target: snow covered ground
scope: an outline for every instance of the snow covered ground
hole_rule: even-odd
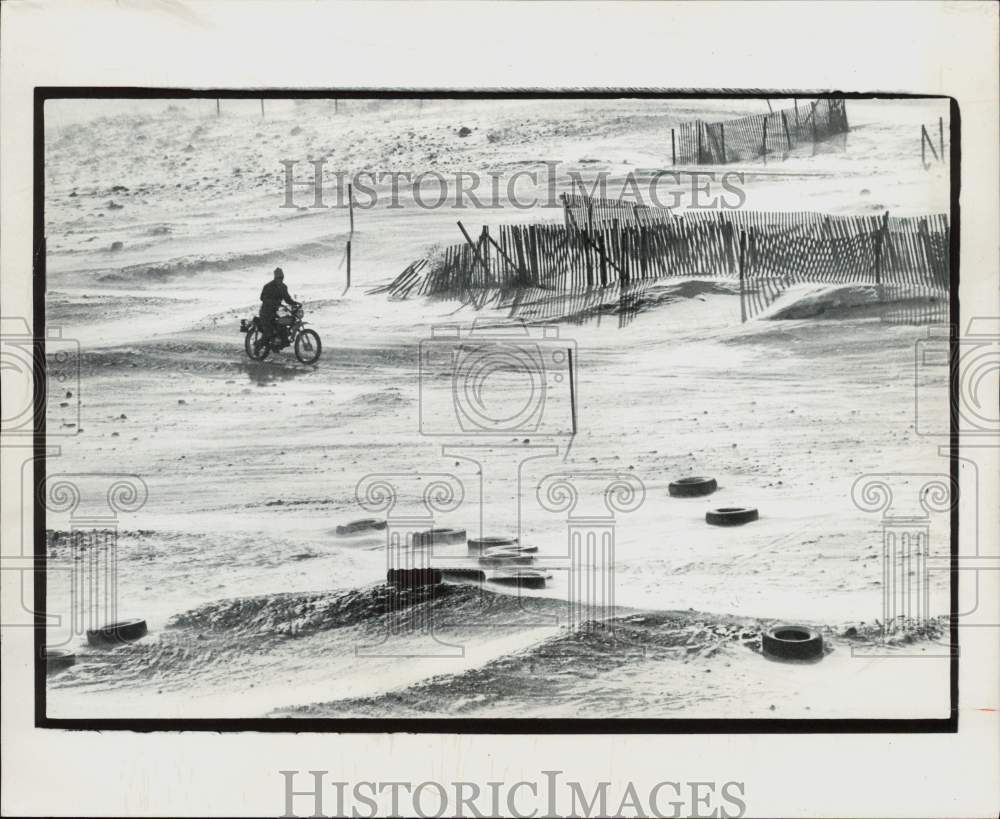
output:
[[[948,472],[937,443],[915,430],[914,366],[925,327],[886,324],[869,306],[831,318],[739,322],[739,296],[724,284],[692,282],[621,329],[614,317],[558,330],[577,349],[579,430],[569,450],[527,433],[504,439],[507,463],[531,451],[518,482],[488,479],[485,493],[467,441],[421,436],[418,349],[435,325],[484,317],[452,302],[389,301],[363,291],[393,277],[432,245],[458,242],[457,218],[475,235],[483,224],[562,219],[558,208],[419,209],[404,192],[400,208],[356,209],[351,289],[344,293],[345,208],[310,209],[311,191],[296,191],[297,208],[284,208],[284,159],[308,179],[311,160],[329,156],[327,169],[511,172],[557,161],[556,189],[569,190],[569,172],[607,171],[611,181],[669,166],[669,127],[690,117],[725,118],[760,111],[764,101],[490,101],[399,102],[396,107],[283,102],[225,101],[219,118],[212,100],[46,104],[47,319],[81,344],[81,418],[48,472],[136,473],[150,491],[142,510],[120,516],[118,614],[147,618],[151,636],[113,651],[80,647],[77,666],[50,679],[48,707],[51,716],[255,716],[274,713],[341,716],[942,717],[948,712],[947,661],[852,656],[851,647],[870,639],[883,607],[882,518],[855,505],[851,487],[865,473],[893,473],[916,496],[922,475]],[[453,588],[412,608],[434,608],[437,632],[464,656],[399,658],[412,643],[393,637],[383,658],[356,654],[384,632],[384,534],[338,538],[336,525],[370,515],[356,504],[355,484],[370,473],[450,473],[464,488],[464,501],[433,523],[491,535],[516,530],[554,565],[566,551],[566,516],[541,509],[534,489],[546,474],[576,470],[633,476],[645,486],[644,503],[615,521],[614,612],[628,647],[566,628],[567,572],[555,568],[549,588],[516,598],[500,589]],[[948,211],[947,169],[919,166],[919,127],[948,114],[943,102],[849,101],[852,130],[843,145],[743,167],[747,208],[907,215]],[[277,264],[324,341],[323,359],[308,368],[284,352],[259,365],[246,359],[237,319],[252,315],[260,288]],[[779,619],[823,627],[832,652],[819,664],[795,667],[765,660],[756,649],[761,628]],[[947,373],[941,368],[923,374],[922,416],[947,427]],[[68,606],[69,549],[63,540],[50,545],[50,610]],[[720,490],[708,498],[671,499],[666,484],[686,475],[714,475]],[[760,520],[732,530],[705,525],[707,507],[759,507]],[[948,515],[929,519],[931,552],[948,552]],[[947,612],[946,575],[933,575],[930,614]],[[925,635],[897,652],[943,653],[943,646]],[[51,513],[49,529],[69,529],[68,519]]]

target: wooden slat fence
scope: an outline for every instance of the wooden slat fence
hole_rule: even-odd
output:
[[[845,101],[840,98],[825,98],[814,101],[796,101],[792,107],[722,122],[707,123],[699,121],[681,123],[672,137],[672,156],[675,164],[715,165],[785,155],[800,144],[814,144],[849,130]]]
[[[892,288],[893,296],[938,297],[946,307],[949,287],[950,232],[946,215],[911,217],[832,215],[807,212],[688,211],[682,215],[663,209],[638,209],[630,219],[617,218],[597,202],[591,210],[600,215],[582,226],[573,214],[584,208],[567,196],[565,224],[502,225],[493,233],[485,226],[479,236],[445,248],[436,258],[415,261],[389,284],[371,291],[399,299],[416,295],[460,301],[481,308],[488,304],[510,309],[511,314],[527,318],[552,319],[598,314],[611,304],[620,315],[635,313],[651,283],[673,277],[739,279],[741,286],[741,312],[745,320],[763,313],[787,288],[797,283],[862,284]]]

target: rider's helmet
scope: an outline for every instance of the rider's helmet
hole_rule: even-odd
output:
[[[274,271],[274,276],[277,278],[283,278],[284,274],[282,268],[278,267],[276,267]]]

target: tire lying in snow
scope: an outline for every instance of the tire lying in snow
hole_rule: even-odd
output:
[[[546,587],[547,575],[543,572],[526,569],[520,569],[501,573],[497,573],[489,578],[490,582],[505,585],[531,589],[541,589]]]
[[[701,477],[689,477],[687,478],[682,478],[672,482],[668,486],[668,492],[671,497],[691,497],[702,496],[711,494],[717,490],[717,482],[715,478]]]
[[[462,529],[442,528],[438,528],[415,533],[413,537],[413,543],[415,547],[423,547],[437,545],[459,543],[465,542],[467,538],[467,531]]]
[[[468,538],[468,552],[478,554],[493,548],[515,546],[518,544],[518,538],[514,537],[485,537],[481,538]]]
[[[397,588],[410,588],[434,585],[442,583],[442,573],[441,569],[425,568],[418,569],[388,569],[387,574],[387,583]]]
[[[374,519],[360,519],[344,525],[338,525],[335,530],[337,535],[342,536],[370,530],[384,530],[386,527],[386,521],[382,521]]]
[[[93,646],[111,646],[139,640],[148,633],[147,622],[142,619],[134,618],[105,625],[97,629],[87,630],[87,639],[89,644]]]
[[[813,660],[823,657],[823,638],[816,630],[801,625],[780,625],[765,630],[762,635],[762,649],[765,655],[774,659],[787,660]]]
[[[530,565],[534,560],[533,555],[520,552],[516,550],[504,550],[496,549],[488,552],[479,557],[479,565],[492,567],[513,566]]]
[[[50,648],[46,647],[45,651],[46,669],[46,673],[55,673],[74,665],[76,660],[75,654],[67,650],[56,648]]]
[[[466,582],[481,583],[485,582],[486,574],[483,570],[470,568],[458,567],[440,569],[444,581],[459,582]]]
[[[538,547],[534,545],[529,545],[517,543],[511,545],[498,547],[489,547],[482,554],[489,555],[500,553],[534,554],[538,552]]]
[[[707,511],[705,518],[707,523],[718,526],[733,526],[740,525],[757,520],[759,516],[757,508],[731,507],[724,507]]]

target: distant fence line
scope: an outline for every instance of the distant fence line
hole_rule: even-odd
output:
[[[618,299],[621,313],[627,315],[653,282],[682,276],[739,280],[742,321],[760,314],[795,283],[869,284],[915,295],[947,294],[949,287],[950,228],[945,214],[912,217],[833,215],[808,212],[687,211],[683,216],[666,208],[627,206],[618,201],[565,195],[563,224],[502,225],[493,232],[485,225],[475,241],[459,222],[465,241],[445,248],[434,258],[415,261],[389,284],[370,291],[399,299],[416,295],[458,300],[480,308],[488,304],[509,308],[512,316],[527,316],[541,301],[551,303],[546,318],[566,318]]]
[[[925,125],[921,124],[921,160],[924,170],[928,169],[932,165],[927,160],[927,148],[929,147],[935,162],[946,163],[943,117],[938,117],[937,127],[939,150],[935,148],[934,141],[931,139],[930,132]]]
[[[776,153],[786,154],[801,143],[815,144],[838,134],[846,133],[849,129],[845,101],[841,98],[825,98],[800,105],[796,99],[792,107],[722,122],[707,123],[700,121],[682,123],[677,129],[671,129],[671,151],[673,164],[720,164],[764,158]]]

